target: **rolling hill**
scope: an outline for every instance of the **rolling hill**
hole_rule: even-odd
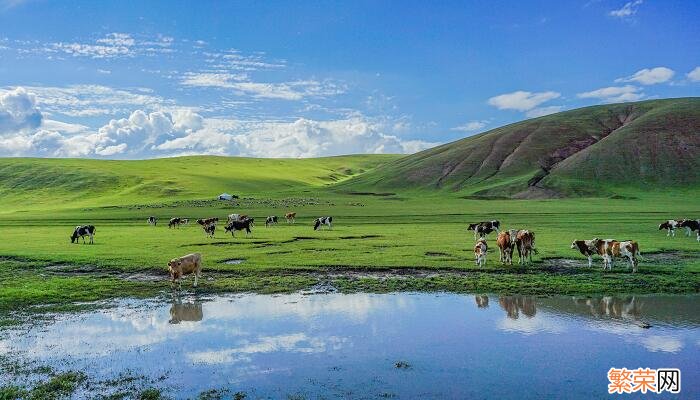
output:
[[[652,190],[656,188],[697,188],[700,183],[700,98],[678,98],[586,107],[519,122],[398,159],[340,184],[338,189],[350,191],[438,190],[456,192],[470,197],[483,198],[549,198],[573,196],[610,196],[625,188]]]
[[[309,159],[263,159],[232,157],[199,156],[127,161],[79,159],[0,158],[0,212],[21,209],[49,209],[70,207],[152,203],[188,199],[210,199],[223,192],[245,196],[265,194],[283,195],[313,191],[328,184],[338,182],[399,157],[394,155],[352,155],[346,156]]]

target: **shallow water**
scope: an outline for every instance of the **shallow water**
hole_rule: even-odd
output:
[[[5,331],[0,342],[0,352],[37,365],[49,364],[60,370],[85,370],[94,382],[130,375],[144,375],[140,385],[161,387],[174,398],[193,397],[204,390],[226,388],[246,392],[249,398],[284,398],[297,395],[301,398],[596,398],[607,397],[607,370],[613,367],[681,368],[682,392],[672,398],[700,398],[700,296],[634,296],[582,298],[399,293],[393,294],[334,294],[238,295],[203,298],[188,297],[151,299],[147,301],[123,300],[108,309],[76,315],[59,315],[54,321]],[[33,378],[1,374],[0,384],[31,382]],[[667,398],[671,395],[637,394],[628,397]],[[107,393],[114,388],[95,386],[91,389]]]

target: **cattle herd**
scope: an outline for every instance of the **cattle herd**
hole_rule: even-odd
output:
[[[499,261],[504,264],[512,265],[514,251],[518,252],[518,264],[532,262],[532,254],[537,252],[535,245],[535,232],[525,229],[516,229],[502,230],[500,221],[492,220],[469,224],[467,229],[474,232],[476,243],[474,247],[475,262],[478,267],[485,267],[488,250],[487,236],[493,232],[497,233],[496,243],[499,250]],[[603,270],[611,270],[616,258],[627,259],[633,272],[637,272],[638,260],[641,256],[639,245],[635,240],[594,239],[588,240],[573,240],[570,249],[577,250],[588,259],[588,266],[592,267],[593,255],[599,255],[603,261]],[[201,273],[202,261],[200,253],[195,253],[171,260],[168,264],[172,282],[178,282],[183,275],[194,274],[196,287],[198,277]],[[696,232],[696,240],[700,243],[700,219],[679,219],[663,221],[659,226],[659,230],[667,230],[667,236],[675,237],[676,229],[685,229],[686,237]],[[255,222],[254,218],[241,214],[229,214],[224,229],[225,233],[230,233],[235,238],[235,231],[245,231],[246,236],[250,235]],[[90,244],[94,243],[95,226],[91,225],[76,226],[71,238],[71,243],[78,243],[81,237],[85,243],[85,237],[88,236]],[[213,238],[219,221],[218,217],[195,220],[201,226],[206,236]],[[325,225],[328,229],[332,229],[333,217],[325,216],[314,219],[313,229],[318,230]],[[168,222],[168,229],[174,229],[189,223],[187,218],[173,217]],[[272,215],[265,218],[265,226],[270,227],[278,223],[278,216]],[[296,220],[296,212],[288,212],[284,215],[288,224],[294,224]],[[157,217],[151,215],[147,220],[148,225],[157,226]]]

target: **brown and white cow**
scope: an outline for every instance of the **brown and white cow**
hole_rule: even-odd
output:
[[[476,243],[474,248],[475,260],[476,265],[483,268],[486,264],[486,258],[488,250],[488,246],[485,239],[481,238]]]
[[[298,214],[295,212],[289,212],[285,214],[285,218],[288,224],[289,223],[295,223],[296,214]]]
[[[633,272],[637,272],[638,260],[637,258],[640,254],[638,243],[632,240],[620,241],[613,240],[613,241],[609,243],[609,248],[608,252],[609,256],[609,269],[612,270],[615,258],[627,258],[630,264],[630,266]]]
[[[596,244],[594,240],[574,240],[571,245],[571,249],[577,250],[583,255],[587,257],[588,261],[588,266],[592,268],[592,257],[594,254],[598,254],[597,247],[596,249]],[[599,255],[603,256],[603,254],[599,254]]]
[[[502,263],[512,265],[512,258],[515,245],[515,237],[512,237],[509,231],[503,231],[499,232],[497,239],[497,245],[499,249],[499,259]]]
[[[535,245],[535,235],[533,231],[525,230],[519,230],[516,234],[515,241],[517,251],[518,249],[519,260],[519,264],[524,264],[526,258],[532,263],[532,253],[536,252]]]
[[[171,278],[171,283],[176,283],[180,284],[180,279],[185,275],[194,274],[194,286],[196,287],[198,282],[198,278],[201,274],[202,266],[202,258],[200,253],[193,253],[177,258],[171,259],[168,263],[168,267]]]

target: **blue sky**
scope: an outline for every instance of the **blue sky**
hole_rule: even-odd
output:
[[[140,158],[195,154],[214,154],[265,157],[307,157],[353,153],[408,153],[524,119],[588,105],[669,97],[699,96],[700,85],[700,2],[661,0],[504,1],[426,2],[419,1],[287,2],[89,2],[26,0],[0,0],[0,156]]]

